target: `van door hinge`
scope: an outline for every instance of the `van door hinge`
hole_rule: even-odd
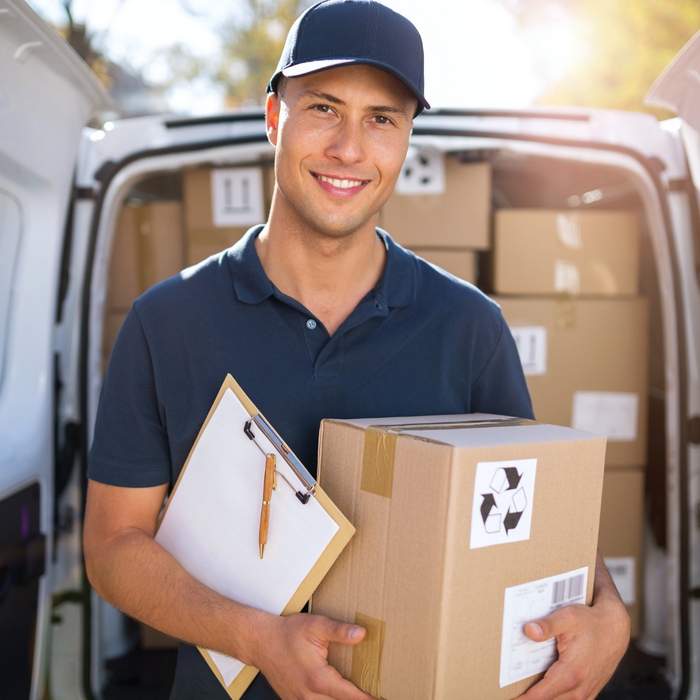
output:
[[[696,415],[691,417],[688,421],[688,439],[690,443],[695,444],[700,444],[700,415]]]

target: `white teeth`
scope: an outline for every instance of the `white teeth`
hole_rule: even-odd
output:
[[[331,184],[335,187],[341,188],[345,189],[362,185],[364,181],[346,180],[342,180],[330,178],[320,175],[316,176],[322,181],[327,182]]]

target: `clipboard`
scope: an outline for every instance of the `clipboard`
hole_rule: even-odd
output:
[[[284,615],[300,612],[330,568],[354,534],[355,529],[307,472],[300,478],[293,468],[293,460],[301,464],[229,373],[222,385],[157,522],[155,538],[190,574],[222,595],[269,612]],[[232,700],[239,700],[259,671],[221,654],[197,647]],[[276,455],[279,478],[271,501],[270,532],[264,560],[259,559],[258,534],[264,472],[264,457],[260,444]],[[258,428],[264,424],[275,434],[268,437]],[[312,496],[305,501],[300,497],[307,493]]]

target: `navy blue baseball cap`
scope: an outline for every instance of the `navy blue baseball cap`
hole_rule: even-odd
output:
[[[268,94],[275,92],[281,75],[291,78],[318,72],[343,65],[364,64],[374,66],[389,73],[406,85],[418,100],[416,115],[430,106],[424,96],[424,55],[421,37],[414,25],[406,18],[374,0],[323,0],[305,11],[291,27],[276,70],[267,87]]]

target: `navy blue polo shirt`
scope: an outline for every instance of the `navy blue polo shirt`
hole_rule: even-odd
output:
[[[534,416],[516,348],[498,306],[473,286],[454,277],[405,250],[381,230],[376,231],[388,249],[386,264],[377,286],[367,294],[331,338],[321,322],[300,303],[276,289],[263,270],[253,242],[263,227],[253,227],[237,245],[152,288],[134,303],[117,338],[102,388],[88,470],[89,479],[118,486],[146,487],[175,482],[227,372],[231,375],[315,476],[319,426],[322,418],[359,418],[483,412],[530,418]],[[196,651],[182,648],[173,697],[227,698]],[[245,694],[246,699],[275,697],[261,679]]]

